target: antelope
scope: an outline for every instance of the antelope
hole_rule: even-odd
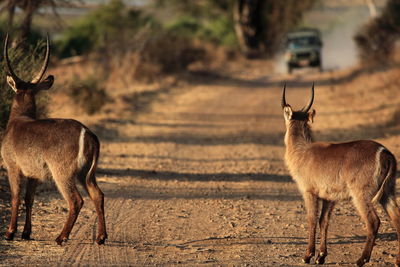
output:
[[[107,237],[104,212],[104,195],[96,183],[95,171],[97,166],[100,144],[96,135],[80,122],[70,119],[36,119],[36,111],[35,96],[39,91],[51,89],[55,78],[50,74],[46,79],[42,80],[48,66],[50,49],[48,36],[44,63],[38,73],[30,82],[25,82],[16,75],[11,65],[8,54],[8,34],[5,40],[4,55],[7,65],[8,73],[6,78],[8,84],[15,93],[12,101],[10,113],[1,148],[1,154],[7,170],[11,193],[11,217],[8,229],[5,235],[6,240],[13,240],[17,227],[18,208],[20,203],[21,182],[26,179],[26,192],[25,197],[26,219],[21,239],[29,240],[32,228],[31,221],[32,208],[35,190],[38,183],[52,177],[58,189],[69,205],[69,213],[65,224],[60,234],[56,239],[58,246],[67,241],[74,224],[83,205],[83,200],[76,186],[76,179],[80,182],[94,203],[98,218],[98,231],[96,240],[97,244],[104,244]]]
[[[284,115],[286,130],[284,140],[286,148],[285,157],[285,162],[291,175],[296,182],[304,200],[307,216],[309,234],[308,239],[308,246],[302,262],[309,263],[315,252],[315,239],[319,202],[322,201],[321,213],[319,218],[320,234],[320,251],[316,259],[316,263],[323,264],[327,255],[327,235],[329,220],[336,202],[350,198],[367,227],[367,239],[361,257],[356,261],[357,266],[362,266],[369,261],[379,227],[380,221],[373,204],[379,202],[390,218],[397,231],[398,239],[400,235],[400,212],[396,202],[395,191],[396,160],[392,153],[382,145],[372,140],[363,140],[341,143],[314,142],[313,135],[310,127],[315,115],[315,110],[310,111],[314,98],[314,83],[311,90],[311,98],[306,106],[298,111],[293,111],[290,105],[286,103],[285,93],[286,89],[286,83],[283,88],[281,103]],[[396,266],[400,266],[400,252],[397,253]]]

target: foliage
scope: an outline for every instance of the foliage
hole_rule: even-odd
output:
[[[197,38],[201,40],[208,41],[214,43],[218,45],[222,45],[228,47],[233,48],[237,46],[237,42],[234,31],[233,20],[226,14],[214,18],[210,18],[206,20],[200,20],[190,16],[181,16],[176,19],[167,25],[167,29],[174,34],[181,35],[188,38]]]
[[[232,5],[235,0],[221,0],[217,1],[211,0],[199,0],[195,1],[181,0],[156,0],[154,5],[158,8],[165,8],[171,5],[175,9],[179,11],[183,14],[187,14],[192,17],[199,18],[204,18],[217,16],[228,12],[232,6]]]
[[[91,115],[96,113],[100,111],[103,106],[110,100],[108,96],[103,85],[103,81],[99,80],[96,75],[93,74],[83,79],[76,77],[73,80],[69,85],[68,95],[72,100],[88,114]]]
[[[178,10],[178,21],[173,24],[173,29],[179,30],[183,33],[189,33],[193,29],[193,35],[205,40],[210,40],[218,44],[234,47],[240,45],[243,52],[250,50],[264,53],[268,56],[272,56],[279,48],[284,35],[301,21],[303,13],[312,7],[317,0],[304,0],[300,1],[292,0],[283,0],[279,1],[271,0],[254,0],[250,1],[242,0],[224,0],[220,1],[206,0],[193,1],[183,0],[156,0],[156,7],[166,7],[170,6],[174,10]],[[182,15],[186,19],[179,19]]]
[[[365,64],[386,64],[391,58],[393,54],[396,40],[400,37],[400,33],[399,29],[400,25],[400,1],[396,0],[389,0],[386,5],[380,16],[370,21],[361,27],[354,38],[359,52],[359,59]]]
[[[19,36],[16,37],[16,42],[18,42],[20,46],[25,46],[25,50],[27,48],[26,44],[26,40],[30,38],[31,33],[32,29],[32,22],[34,15],[36,11],[43,7],[50,7],[58,19],[57,6],[66,6],[71,5],[75,2],[79,2],[82,0],[0,0],[1,7],[0,12],[7,12],[7,28],[9,29],[18,27]],[[19,12],[22,18],[18,26],[15,25],[14,20],[17,8],[23,12]]]
[[[231,8],[233,1],[229,0],[216,1],[206,0],[195,1],[175,0],[168,1],[162,0],[158,0],[155,7],[159,8],[172,7],[173,10],[176,10],[175,15],[167,25],[166,28],[176,34],[185,36],[189,38],[198,38],[198,39],[229,47],[237,47],[237,41],[235,35],[234,26],[232,16]]]
[[[212,4],[219,6],[219,9],[212,11],[208,10],[207,6],[199,5],[195,2],[182,8],[182,11],[189,7],[190,11],[186,17],[183,12],[176,16],[164,27],[152,15],[147,15],[142,11],[126,7],[122,0],[112,0],[109,4],[100,6],[76,22],[63,33],[61,37],[57,42],[57,47],[58,53],[61,58],[86,54],[95,51],[102,51],[111,49],[124,53],[133,49],[138,46],[134,37],[139,34],[145,27],[147,31],[156,36],[161,35],[172,34],[171,39],[176,39],[178,35],[183,39],[190,39],[195,38],[233,47],[236,45],[236,41],[231,14],[223,10],[222,2],[231,2],[222,0],[220,4]],[[164,6],[159,2],[158,8]],[[178,4],[179,0],[174,2]]]
[[[191,22],[195,27],[195,22],[191,21],[165,29],[152,17],[134,9],[127,8],[121,0],[113,0],[107,5],[102,6],[84,17],[66,31],[58,42],[58,50],[61,57],[93,53],[99,55],[99,61],[107,77],[112,69],[111,65],[123,62],[127,66],[124,72],[125,77],[131,74],[136,79],[152,80],[156,79],[157,75],[179,71],[185,68],[204,54],[203,50],[193,46],[193,35],[189,34]],[[181,34],[182,28],[189,29],[186,34]]]
[[[148,66],[150,64],[155,65],[158,69],[158,73],[169,73],[178,72],[185,69],[190,63],[204,58],[204,50],[200,48],[196,48],[193,44],[191,39],[169,31],[160,31],[156,33],[152,31],[152,37],[145,40],[146,43],[140,52],[140,61],[137,67],[138,73],[135,74],[136,76],[140,73],[143,63]]]
[[[144,15],[141,11],[126,8],[125,4],[120,0],[113,0],[108,4],[102,6],[80,19],[65,31],[57,44],[60,57],[67,57],[85,54],[95,50],[102,50],[110,48],[117,48],[113,50],[125,52],[130,46],[131,36],[134,36],[141,28],[146,27],[156,28],[159,26],[157,22],[149,16]]]
[[[23,53],[21,52],[25,50],[31,52],[32,52],[34,48],[40,45],[46,37],[39,29],[35,28],[31,28],[29,36],[25,39],[23,48],[21,47],[18,49],[21,50],[17,53]],[[6,34],[9,33],[11,40],[12,38],[14,42],[17,42],[18,36],[18,27],[16,26],[12,27],[8,27],[6,22],[4,20],[0,20],[0,44],[3,41]]]
[[[228,16],[222,16],[215,19],[210,20],[208,24],[205,25],[205,31],[202,36],[204,40],[209,40],[213,41],[218,44],[229,47],[237,47],[237,41],[234,30],[233,20]]]
[[[12,100],[13,94],[13,92],[9,86],[4,82],[2,82],[2,89],[0,92],[0,132],[4,130],[6,126],[9,116],[10,108]],[[4,68],[2,68],[1,73],[1,77],[2,81],[5,81],[5,75]]]
[[[193,17],[189,16],[181,16],[176,19],[167,25],[167,27],[171,32],[182,35],[183,36],[189,37],[195,35],[199,35],[203,27],[200,21]]]
[[[40,68],[43,61],[43,56],[45,47],[45,43],[42,42],[34,47],[30,47],[28,51],[21,49],[21,48],[9,50],[10,60],[14,71],[23,80],[29,81]],[[8,85],[6,81],[7,68],[5,63],[3,60],[0,72],[0,84],[1,88],[0,95],[0,131],[4,130],[8,121],[11,103],[14,93]],[[44,117],[47,112],[47,108],[48,98],[46,94],[39,93],[36,98],[37,112],[37,117]],[[1,51],[3,51],[3,44],[1,47]]]
[[[106,5],[94,10],[67,29],[62,35],[57,44],[60,57],[67,57],[86,54],[96,51],[101,53],[105,58],[116,53],[123,55],[129,52],[141,50],[142,43],[138,44],[136,36],[146,31],[148,38],[144,45],[157,43],[159,36],[169,39],[165,41],[178,40],[188,45],[193,40],[209,42],[231,48],[237,48],[243,44],[251,49],[255,49],[268,55],[272,55],[278,49],[285,32],[292,28],[301,20],[303,12],[310,8],[316,0],[308,0],[298,1],[290,0],[276,1],[270,0],[266,1],[256,0],[251,1],[237,0],[223,0],[219,1],[207,0],[190,1],[184,0],[155,0],[155,13],[164,19],[163,24],[150,15],[147,15],[142,11],[126,7],[122,0],[112,0]],[[159,55],[166,54],[161,51],[171,49],[160,43],[159,49],[161,53],[152,48],[146,50],[152,51]],[[238,5],[251,5],[253,11],[249,13],[249,18],[244,17],[246,12],[242,6],[240,10]],[[187,49],[186,45],[173,47],[173,54],[183,54],[176,49],[180,48]],[[163,57],[157,57],[155,64],[166,62]],[[240,19],[234,18],[235,11],[240,11]],[[156,56],[145,55],[147,58]]]

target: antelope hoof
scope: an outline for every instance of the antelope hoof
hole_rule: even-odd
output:
[[[311,259],[313,256],[311,255],[308,255],[304,256],[304,258],[302,260],[303,263],[309,264]]]
[[[104,244],[106,239],[107,239],[107,234],[103,235],[99,235],[96,239],[96,243],[99,245],[103,245]]]
[[[22,239],[27,240],[31,240],[30,235],[32,233],[27,233],[23,232],[22,235]]]
[[[10,241],[14,239],[14,232],[6,232],[5,237],[6,240]]]
[[[55,241],[56,241],[57,244],[61,246],[63,242],[67,242],[68,238],[66,237],[64,237],[60,235],[60,236],[57,237]]]
[[[356,263],[358,267],[360,267],[364,265],[365,263],[369,262],[369,259],[367,258],[362,258],[364,257],[360,258],[359,261],[358,259]]]
[[[328,256],[323,253],[320,253],[317,258],[316,260],[316,264],[320,264],[321,265],[325,263],[325,257]]]

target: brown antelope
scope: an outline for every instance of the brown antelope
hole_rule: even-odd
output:
[[[94,202],[98,217],[98,234],[96,240],[97,244],[103,244],[107,237],[104,213],[104,196],[96,182],[95,172],[99,155],[99,149],[100,145],[97,137],[85,126],[77,121],[69,119],[36,119],[35,95],[41,90],[48,90],[54,82],[54,77],[50,74],[44,81],[42,78],[48,66],[50,49],[48,37],[45,59],[41,69],[31,82],[25,82],[18,77],[13,70],[8,55],[8,35],[7,35],[4,48],[4,56],[8,69],[7,82],[15,92],[13,99],[8,123],[2,143],[1,152],[7,171],[11,192],[11,220],[5,236],[6,240],[12,240],[17,229],[18,208],[20,203],[20,191],[22,179],[27,178],[25,199],[26,217],[22,238],[29,240],[31,233],[31,216],[35,190],[38,182],[44,180],[48,177],[53,177],[58,189],[69,204],[69,212],[67,220],[60,234],[56,239],[57,244],[61,244],[67,240],[83,204],[83,200],[76,187],[76,179],[80,182]]]
[[[369,261],[380,222],[374,207],[372,203],[379,202],[387,213],[396,229],[399,239],[400,233],[400,213],[396,202],[395,191],[396,160],[392,153],[382,145],[371,140],[362,140],[343,143],[314,142],[310,125],[315,115],[315,110],[310,111],[314,98],[314,84],[311,89],[312,94],[308,105],[299,111],[293,111],[290,105],[286,103],[285,94],[286,84],[283,89],[282,103],[286,127],[285,142],[286,148],[285,161],[291,175],[296,182],[304,200],[308,218],[309,232],[308,246],[303,261],[308,264],[315,253],[315,239],[318,211],[318,201],[322,200],[322,209],[319,220],[321,241],[320,246],[320,251],[316,259],[316,263],[323,264],[327,255],[327,246],[326,242],[329,219],[336,202],[345,199],[351,199],[367,227],[367,237],[365,246],[361,256],[356,262],[359,267]],[[400,253],[397,254],[396,265],[400,266]]]

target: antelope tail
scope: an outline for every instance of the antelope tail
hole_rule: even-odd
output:
[[[376,203],[382,198],[385,188],[387,181],[391,178],[393,171],[393,163],[390,163],[390,166],[388,170],[385,178],[378,191],[375,195],[373,199],[371,201],[372,203]]]
[[[97,137],[95,136],[97,147],[98,145],[97,149],[95,146],[94,151],[94,152],[90,169],[89,170],[86,175],[86,183],[89,183],[96,184],[96,180],[91,178],[95,177],[93,175],[96,169],[98,161],[99,155],[99,150],[100,148]]]

